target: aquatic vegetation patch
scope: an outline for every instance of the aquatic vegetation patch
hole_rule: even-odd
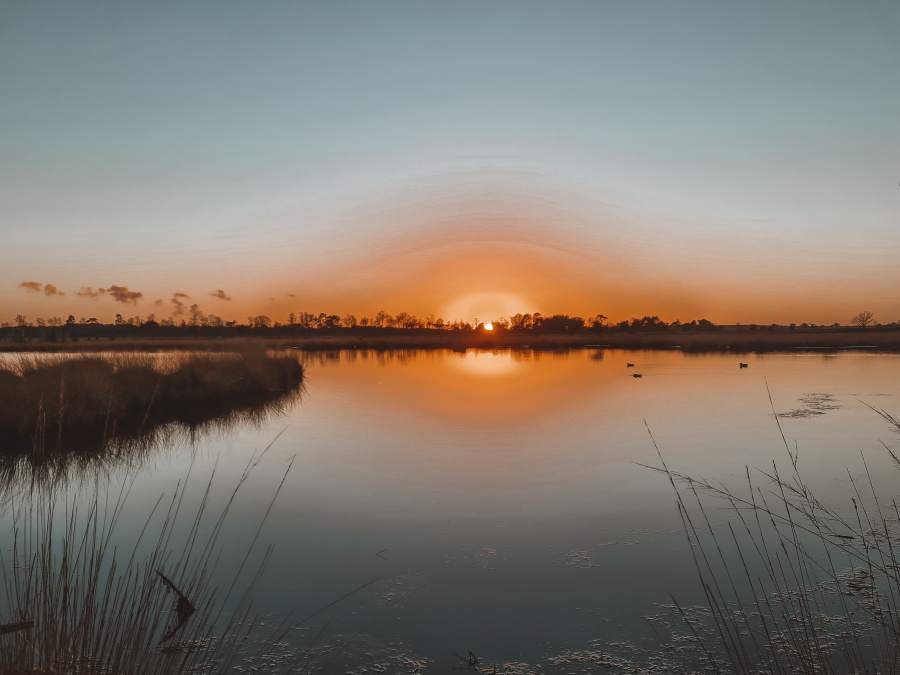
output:
[[[587,551],[575,550],[565,554],[563,560],[563,564],[569,567],[580,569],[595,569],[600,567],[599,563],[595,562],[591,554]]]
[[[778,413],[778,417],[785,418],[807,418],[825,414],[827,411],[842,409],[841,405],[835,401],[834,395],[829,393],[811,393],[805,395],[799,399],[804,405],[800,408],[794,409],[790,411],[782,413]]]

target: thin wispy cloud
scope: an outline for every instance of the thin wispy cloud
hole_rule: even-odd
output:
[[[29,291],[40,292],[43,286],[40,282],[28,281],[26,282],[21,282],[18,287]]]
[[[136,291],[130,291],[127,286],[121,286],[113,285],[106,290],[117,302],[136,304],[138,299],[142,298],[144,293]]]
[[[82,286],[80,290],[75,292],[75,296],[86,297],[94,299],[106,293],[106,289],[100,288],[95,291],[92,287],[88,287]]]
[[[229,301],[233,299],[226,294],[224,290],[220,289],[214,292],[210,292],[211,296],[219,299]]]

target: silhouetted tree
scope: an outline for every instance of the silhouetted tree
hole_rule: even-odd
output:
[[[597,314],[593,318],[589,320],[592,329],[597,330],[604,328],[608,319],[605,315]]]
[[[535,329],[539,329],[542,332],[558,332],[556,333],[570,332],[584,329],[584,319],[581,317],[573,317],[563,314],[557,314],[549,317],[541,317],[540,325],[535,325]]]
[[[866,310],[868,311],[863,311],[851,318],[851,325],[860,326],[858,327],[865,328],[874,323],[874,316],[873,312]]]
[[[309,328],[314,327],[315,323],[315,317],[312,313],[306,312],[299,312],[297,319],[297,324],[304,328]]]
[[[393,318],[390,314],[383,310],[380,310],[376,315],[373,321],[373,326],[382,327],[389,326],[393,323]]]

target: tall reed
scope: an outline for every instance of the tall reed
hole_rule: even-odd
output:
[[[217,582],[220,555],[226,546],[234,557],[234,542],[222,541],[223,527],[240,490],[264,453],[251,458],[219,513],[209,513],[213,480],[211,476],[193,514],[185,512],[189,478],[179,484],[169,499],[159,498],[129,550],[120,550],[115,543],[133,480],[126,482],[118,493],[108,497],[99,483],[88,497],[57,491],[38,490],[15,506],[9,515],[11,543],[0,548],[4,596],[0,601],[0,625],[33,623],[33,627],[0,634],[0,673],[17,675],[29,673],[53,674],[110,673],[120,674],[225,673],[236,667],[252,670],[264,664],[275,665],[277,672],[299,672],[299,657],[283,649],[283,640],[291,629],[287,622],[259,634],[260,624],[251,611],[250,594],[272,551],[271,546],[261,554],[255,553],[258,536],[289,471],[289,464],[254,537],[236,559],[244,561],[231,576]]]
[[[781,432],[791,462],[787,474],[776,467],[759,473],[759,480],[746,470],[746,492],[670,470],[660,454],[661,467],[674,489],[685,532],[706,602],[705,611],[683,607],[673,598],[687,632],[682,638],[694,644],[697,650],[670,650],[682,671],[708,670],[717,673],[815,673],[900,673],[900,508],[896,500],[880,501],[864,457],[865,480],[850,479],[852,496],[845,512],[826,503],[813,492],[799,471],[797,452],[792,450]],[[710,522],[708,496],[727,503],[731,517],[722,530]],[[873,408],[895,430],[900,432],[900,418]],[[899,455],[883,444],[896,468],[900,469]]]

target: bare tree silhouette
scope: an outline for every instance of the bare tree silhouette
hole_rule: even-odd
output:
[[[874,316],[873,312],[867,310],[859,313],[851,318],[851,325],[860,326],[858,327],[864,328],[874,323]]]

